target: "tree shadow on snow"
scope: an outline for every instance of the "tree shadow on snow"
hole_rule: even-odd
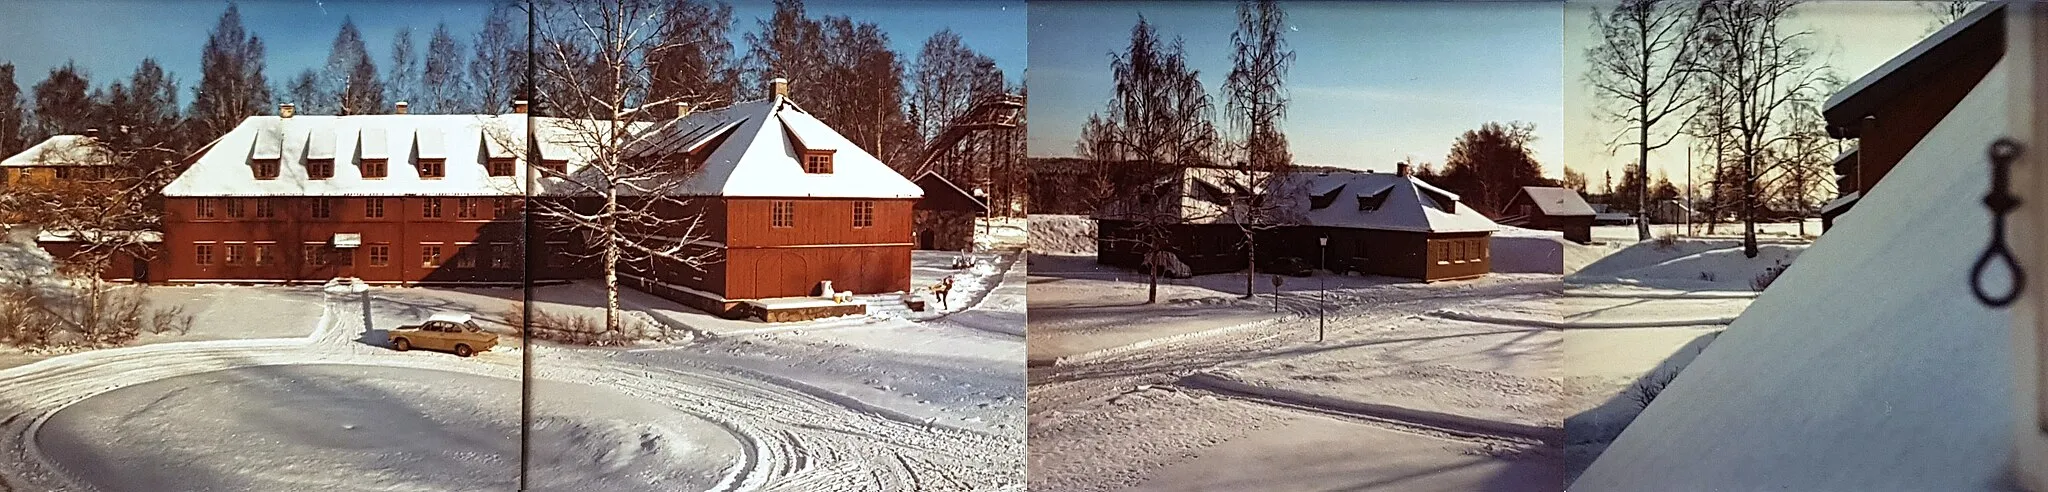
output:
[[[1715,331],[1698,336],[1681,347],[1651,370],[1638,377],[1628,386],[1597,406],[1566,418],[1564,423],[1566,437],[1565,476],[1568,481],[1576,480],[1633,421],[1648,406],[1654,404],[1655,398],[1673,382],[1688,365],[1707,349],[1721,332]]]

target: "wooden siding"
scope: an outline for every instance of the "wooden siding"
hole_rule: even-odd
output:
[[[1854,190],[1870,190],[1958,104],[1989,72],[2001,58],[2002,49],[1973,50],[1966,56],[1949,61],[1939,75],[1925,78],[1909,85],[1902,93],[1911,95],[1892,98],[1871,115],[1875,118],[1863,124],[1858,141],[1858,163]]]
[[[1346,269],[1364,273],[1433,281],[1481,276],[1490,271],[1490,233],[1429,233],[1365,229],[1299,226],[1274,229],[1258,238],[1258,257],[1262,262],[1282,257],[1300,258],[1306,264],[1319,269]],[[1242,271],[1245,267],[1244,254],[1234,245],[1242,243],[1242,233],[1233,225],[1183,225],[1172,227],[1176,251],[1204,252],[1180,256],[1196,274],[1210,274]],[[1098,263],[1135,269],[1141,269],[1142,257],[1132,243],[1114,240],[1121,235],[1130,234],[1131,224],[1119,221],[1103,221],[1098,224]],[[1327,249],[1320,244],[1319,238],[1329,238]]]
[[[819,281],[830,280],[835,290],[862,293],[880,293],[910,290],[911,248],[907,245],[819,248],[753,248],[728,250],[725,261],[729,289],[723,295],[733,299],[750,299],[817,295]]]
[[[908,244],[912,242],[911,213],[915,200],[907,199],[864,200],[803,198],[772,199],[768,198],[736,198],[727,200],[727,245],[732,248],[851,245]],[[790,227],[771,227],[771,215],[775,201],[791,201],[795,207],[794,224]],[[873,227],[853,228],[853,204],[857,201],[873,201],[875,206]]]
[[[479,198],[477,218],[458,218],[458,198],[383,197],[383,218],[367,216],[366,203],[377,198],[331,197],[331,218],[313,218],[314,197],[270,197],[275,218],[255,218],[256,198],[223,198],[213,199],[214,217],[206,218],[197,213],[201,198],[168,198],[165,237],[166,271],[156,279],[173,282],[240,281],[279,282],[319,282],[335,277],[358,277],[371,282],[396,283],[516,283],[522,281],[521,225],[515,198],[504,216],[495,216],[491,198]],[[534,280],[559,280],[583,275],[578,262],[556,259],[540,268]],[[544,236],[532,246],[536,255],[569,257],[575,242]],[[308,261],[304,253],[306,245],[319,245],[319,250],[349,257],[346,265],[338,257],[322,266]],[[350,249],[332,249],[332,238],[339,233],[361,234],[362,247]],[[254,264],[256,246],[272,246],[275,257],[269,265]],[[225,263],[228,246],[244,247],[244,258],[235,266]],[[372,247],[389,247],[388,260],[381,266],[371,264]],[[200,244],[213,245],[212,263],[198,264],[197,251]],[[440,266],[426,266],[424,252],[431,247],[441,248]],[[425,203],[436,199],[442,202],[442,218],[426,217]],[[238,218],[228,216],[229,200],[242,200],[246,216]],[[475,266],[463,266],[460,255],[473,255]]]

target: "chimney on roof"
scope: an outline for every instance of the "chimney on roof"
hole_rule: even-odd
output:
[[[409,113],[409,104],[404,101],[397,101],[394,106],[394,114],[404,115]]]
[[[788,98],[789,81],[787,79],[778,77],[773,79],[769,83],[770,95],[779,98]]]
[[[524,114],[528,112],[529,108],[529,103],[525,100],[514,100],[512,102],[513,112],[517,114]]]
[[[99,129],[95,128],[89,128],[84,131],[83,135],[87,138],[93,139],[97,139],[99,135]]]
[[[689,115],[693,109],[693,105],[689,102],[679,102],[681,101],[675,103],[676,113],[676,118],[681,119]]]
[[[1410,177],[1413,175],[1412,166],[1408,163],[1405,162],[1397,164],[1396,172],[1397,176],[1404,177]]]
[[[279,105],[278,114],[281,118],[290,118],[295,115],[296,107],[294,103],[283,103]]]

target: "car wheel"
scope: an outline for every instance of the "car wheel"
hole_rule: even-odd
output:
[[[473,355],[473,350],[466,344],[459,344],[454,347],[454,354],[460,357],[468,357]]]
[[[409,350],[411,346],[408,340],[401,338],[393,340],[393,348],[397,351],[401,351],[401,352]]]

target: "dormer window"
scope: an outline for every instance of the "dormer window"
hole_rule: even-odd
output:
[[[1356,196],[1357,200],[1358,210],[1362,212],[1370,212],[1378,210],[1385,202],[1388,197],[1391,193],[1391,188],[1372,195],[1364,196]]]
[[[275,179],[279,176],[280,162],[278,159],[254,159],[252,163],[253,172],[256,179],[265,180],[270,180]]]
[[[803,158],[804,171],[808,174],[831,174],[833,171],[833,152],[829,151],[804,151]]]
[[[330,158],[328,159],[311,159],[306,162],[306,167],[309,178],[316,180],[323,180],[332,178],[334,167],[334,160]]]
[[[437,158],[422,158],[418,160],[417,166],[419,174],[422,179],[437,179],[445,177],[445,159]]]
[[[508,177],[514,174],[516,167],[516,159],[507,157],[494,157],[487,160],[487,169],[489,176],[496,177]]]
[[[361,161],[361,167],[363,178],[368,179],[381,179],[388,176],[388,160],[381,158],[366,158]]]

